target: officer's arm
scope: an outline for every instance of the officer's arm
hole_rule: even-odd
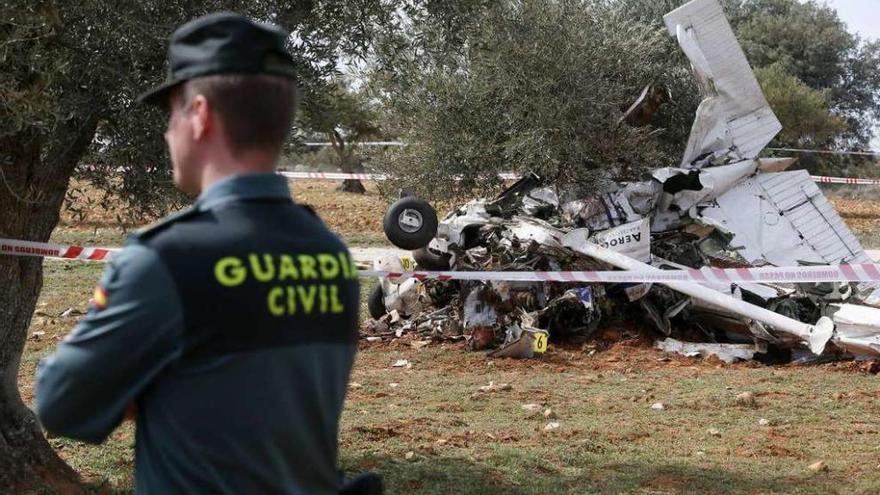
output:
[[[87,315],[53,354],[41,362],[37,374],[37,413],[43,425],[50,431],[63,436],[99,443],[121,422],[128,406],[159,373],[180,356],[183,330],[183,316],[175,285],[169,273],[154,251],[139,245],[130,245],[117,255],[105,273],[100,286],[106,295],[106,301],[101,301],[102,294],[96,293],[98,301],[93,303]]]

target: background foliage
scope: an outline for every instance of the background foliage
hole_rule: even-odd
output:
[[[378,40],[376,69],[370,76],[387,113],[386,129],[397,129],[409,147],[392,150],[375,163],[383,170],[402,178],[399,185],[433,198],[458,193],[467,195],[478,185],[495,184],[495,171],[534,171],[558,182],[578,182],[589,185],[605,179],[630,179],[650,168],[678,163],[699,98],[688,64],[674,39],[666,34],[661,16],[685,2],[680,0],[521,0],[506,2],[459,1],[455,15],[441,22],[424,9],[409,12],[406,27]],[[834,11],[819,3],[790,0],[726,0],[725,9],[762,86],[785,129],[771,145],[789,147],[852,149],[867,146],[880,109],[880,44],[866,43],[849,33]],[[803,156],[800,165],[818,173],[864,173],[864,158]],[[625,111],[648,85],[652,86],[656,113],[639,127],[621,121]],[[449,22],[456,22],[460,29],[449,29]]]

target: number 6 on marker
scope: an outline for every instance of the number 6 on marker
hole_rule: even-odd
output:
[[[534,352],[538,354],[542,354],[546,352],[548,343],[548,334],[541,332],[534,332],[533,335],[533,348]]]

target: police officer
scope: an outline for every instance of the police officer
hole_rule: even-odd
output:
[[[344,244],[308,209],[293,202],[285,179],[273,172],[291,123],[296,94],[293,62],[284,45],[288,33],[232,13],[218,13],[193,20],[173,32],[168,50],[169,76],[167,82],[143,95],[140,100],[169,109],[166,135],[176,187],[198,197],[193,206],[133,236],[106,269],[87,315],[38,370],[37,412],[47,431],[99,444],[130,411],[136,410],[136,493],[337,494],[342,486],[337,464],[338,424],[356,349],[359,297],[357,274]]]

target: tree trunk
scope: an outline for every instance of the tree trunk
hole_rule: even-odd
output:
[[[344,173],[353,173],[358,168],[361,173],[363,169],[359,159],[355,157],[353,152],[351,152],[345,141],[338,131],[332,130],[328,135],[338,159],[340,170]],[[336,188],[337,191],[364,194],[366,190],[360,180],[356,179],[344,179],[340,185]]]
[[[19,393],[17,375],[30,321],[42,286],[42,258],[0,255],[0,493],[44,493],[47,489],[69,493],[80,493],[79,476],[58,457],[46,440],[33,412],[26,407]],[[43,136],[29,128],[0,140],[0,150],[11,159],[0,164],[0,237],[45,242],[56,225],[70,177],[77,163],[94,136],[97,121],[90,117],[85,119],[74,119],[61,123],[51,136]]]
[[[349,153],[340,157],[340,168],[343,173],[363,173],[364,169],[360,159],[353,153]],[[367,191],[359,179],[344,179],[342,183],[337,188],[338,191],[345,192],[363,194]]]

